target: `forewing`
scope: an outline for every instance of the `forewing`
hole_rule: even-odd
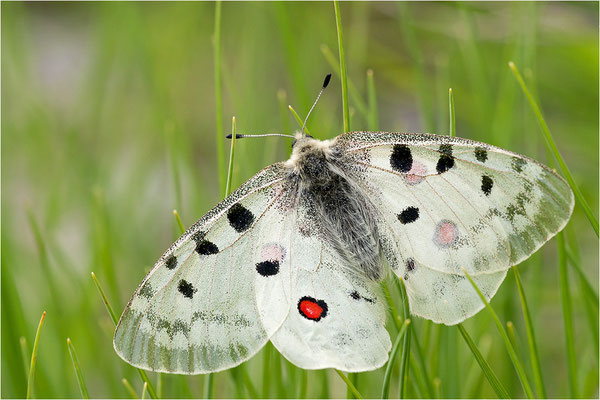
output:
[[[458,323],[479,311],[483,306],[464,274],[463,269],[469,273],[488,299],[494,295],[510,266],[521,262],[564,227],[572,212],[574,198],[566,182],[550,169],[526,157],[489,145],[464,139],[436,135],[357,132],[340,136],[337,145],[349,158],[347,172],[357,180],[380,213],[378,224],[382,248],[395,273],[405,279],[412,313],[445,324]]]
[[[275,246],[276,240],[285,241],[291,231],[288,220],[290,214],[282,202],[286,189],[286,169],[279,163],[263,170],[233,193],[184,233],[160,259],[135,292],[121,318],[114,337],[114,347],[122,358],[136,367],[155,371],[189,374],[213,372],[232,367],[248,359],[258,351],[285,319],[289,310],[290,282],[289,256]],[[276,301],[277,307],[272,306],[268,299]]]
[[[295,236],[292,242],[291,253],[293,271],[290,312],[282,326],[270,340],[290,362],[304,369],[334,368],[354,372],[372,370],[381,366],[387,361],[391,343],[385,327],[385,309],[380,292],[379,284],[358,274],[343,261],[338,254],[319,237],[316,229],[311,228],[312,219],[302,217],[302,210],[299,210],[300,216],[296,225],[301,229]]]

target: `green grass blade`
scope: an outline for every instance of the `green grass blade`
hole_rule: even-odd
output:
[[[397,335],[392,348],[386,368],[383,381],[382,388],[382,393],[381,398],[385,399],[389,398],[389,392],[390,380],[392,371],[400,344],[403,337],[406,332],[406,330],[410,323],[410,319],[406,319],[400,329]]]
[[[118,323],[118,319],[100,284],[94,273],[95,272],[91,272],[91,276],[102,298],[106,308],[113,323],[116,328]],[[136,368],[142,380],[148,384],[148,392],[153,399],[157,399],[156,393],[145,371],[141,369]]]
[[[574,268],[577,274],[580,278],[583,289],[584,294],[590,299],[592,304],[594,304],[597,313],[599,304],[599,298],[598,294],[591,284],[588,278],[583,271],[579,257],[578,258],[568,246],[565,249],[567,257],[570,263]]]
[[[559,264],[559,277],[561,302],[563,313],[565,340],[569,388],[569,397],[574,398],[578,398],[577,377],[577,362],[575,357],[574,336],[573,319],[567,267],[567,258],[564,237],[564,233],[561,232],[557,234],[557,241]]]
[[[414,324],[411,324],[410,329],[412,330],[413,338],[412,348],[416,349],[412,354],[416,354],[416,358],[418,363],[419,368],[423,376],[425,382],[425,386],[427,393],[427,397],[432,398],[434,395],[434,391],[431,379],[430,380],[429,369],[426,364],[424,356],[415,330],[416,328]]]
[[[411,330],[408,330],[404,337],[402,351],[402,356],[400,368],[399,397],[400,399],[406,398],[409,369],[410,348],[411,340]],[[403,304],[404,318],[409,320],[410,316],[408,300],[403,279],[395,279],[396,283],[402,298]]]
[[[34,383],[35,370],[37,362],[37,355],[41,331],[45,317],[47,311],[44,311],[40,319],[36,333],[32,353],[30,365],[29,370],[29,374],[27,386],[27,391],[26,398],[30,399],[33,393]]]
[[[529,102],[536,116],[544,134],[546,142],[559,165],[561,171],[572,190],[578,202],[582,208],[585,214],[592,226],[597,236],[599,235],[598,219],[594,214],[584,197],[572,176],[555,143],[540,109],[534,99],[527,87],[520,73],[515,64],[511,61],[509,65]]]
[[[67,346],[73,365],[78,383],[81,394],[83,399],[89,399],[88,391],[80,368],[80,364],[75,350],[74,346],[69,338],[67,338]]]
[[[174,208],[173,213],[179,228],[182,234],[185,232],[185,228],[183,224],[179,214],[177,210],[175,209]]]
[[[204,383],[203,398],[208,399],[212,398],[213,385],[214,379],[214,375],[211,373],[205,375],[204,379]]]
[[[463,267],[463,271],[490,313],[498,329],[500,334],[504,341],[505,345],[522,386],[525,393],[528,398],[533,398],[534,396],[523,367],[511,343],[507,333],[494,310],[485,298],[467,271]]]
[[[288,107],[289,109],[292,113],[298,123],[300,127],[301,129],[303,125],[303,122],[299,115],[297,113],[290,104]],[[307,127],[306,126],[304,130],[307,135],[310,135],[310,133]]]
[[[519,346],[517,341],[517,337],[515,331],[514,325],[512,321],[507,321],[506,323],[506,327],[508,335],[512,345],[515,350],[516,353],[519,354]]]
[[[91,272],[91,275],[94,282],[102,298],[104,304],[115,327],[118,323],[118,319],[111,306],[101,286],[94,273],[95,272]]]
[[[227,175],[227,182],[224,197],[227,197],[231,192],[233,168],[235,153],[236,137],[236,121],[235,116],[232,119],[232,133],[230,153],[228,170]]]
[[[400,329],[402,325],[402,321],[399,316],[399,314],[393,300],[387,284],[384,280],[381,285],[384,293],[385,298],[391,314],[394,325],[397,330],[401,330]]]
[[[126,378],[122,378],[122,383],[125,388],[130,395],[132,399],[137,399],[139,398],[136,393],[134,389],[127,379]]]
[[[497,395],[500,398],[506,399],[510,397],[507,391],[504,387],[491,368],[466,330],[463,325],[459,323],[457,327],[462,336],[477,362],[480,366],[486,378]]]
[[[338,0],[334,0],[334,7],[336,19],[336,24],[338,43],[340,63],[340,75],[342,87],[343,121],[344,119],[344,132],[350,132],[349,106],[348,101],[348,86],[345,59],[343,37],[341,17]]]
[[[220,186],[223,193],[226,187],[225,174],[224,139],[222,93],[221,66],[221,10],[222,6],[221,1],[216,1],[215,4],[213,45],[214,47],[214,66],[215,88],[215,108],[216,130],[217,157]]]
[[[534,331],[533,324],[526,299],[521,280],[520,275],[516,266],[513,266],[512,269],[514,273],[521,302],[525,321],[529,351],[537,394],[538,398],[547,398],[547,395],[542,375],[541,366]]]
[[[352,80],[348,78],[348,94],[350,99],[360,114],[368,118],[368,108],[357,89]],[[338,61],[335,56],[331,50],[326,44],[322,44],[320,47],[322,53],[329,65],[332,69],[337,77],[341,79],[340,66]],[[350,113],[350,116],[352,116],[352,109],[349,109]]]
[[[449,136],[453,136],[452,137],[456,136],[455,127],[455,110],[454,103],[453,92],[452,88],[449,88]]]
[[[19,341],[20,343],[20,347],[22,359],[24,367],[25,376],[26,380],[29,375],[29,362],[28,358],[29,352],[27,348],[27,341],[25,337],[21,336]]]
[[[378,123],[378,113],[376,96],[376,92],[374,80],[374,73],[372,69],[368,69],[366,75],[367,73],[367,85],[368,103],[367,124],[369,131],[378,131],[379,128]]]
[[[335,370],[336,372],[342,379],[346,384],[349,389],[357,399],[363,399],[363,397],[350,380],[349,378],[340,371],[336,369]]]
[[[147,385],[148,387],[147,381],[146,383],[145,381],[143,386],[141,399],[143,400],[146,399],[147,389]]]

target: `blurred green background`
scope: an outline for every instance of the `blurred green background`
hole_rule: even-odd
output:
[[[40,341],[35,384],[36,397],[80,397],[65,338],[73,340],[91,397],[129,397],[120,379],[126,377],[140,396],[142,383],[134,370],[112,351],[113,326],[91,278],[93,270],[118,314],[143,277],[179,233],[172,211],[175,207],[188,227],[223,197],[217,149],[213,36],[216,4],[177,2],[36,3],[2,2],[2,122],[2,293],[2,397],[25,397],[27,382],[27,367],[39,318],[45,309],[47,314]],[[351,130],[376,129],[390,131],[448,133],[448,87],[454,88],[457,135],[497,145],[550,163],[538,124],[506,62],[513,60],[533,90],[562,153],[589,203],[598,215],[598,3],[435,3],[341,2],[347,67],[350,84]],[[335,76],[307,125],[312,135],[322,139],[342,134],[341,80],[335,75],[338,52],[334,8],[331,2],[227,2],[222,5],[221,60],[224,132],[230,133],[231,116],[236,116],[238,133],[292,132],[299,128],[287,107],[289,103],[304,117],[328,72]],[[550,397],[570,397],[573,389],[569,388],[556,246],[554,240],[519,267],[533,317],[546,387]],[[249,378],[259,396],[345,397],[345,385],[334,372],[303,372],[289,365],[269,347],[239,370],[215,374],[214,397],[251,396],[237,389],[237,376]],[[493,392],[455,327],[440,327],[418,319],[414,328],[438,395],[445,397],[495,397]],[[580,275],[569,265],[576,357],[576,394],[582,397],[598,397],[598,306],[584,299]],[[485,309],[464,324],[512,397],[524,395],[498,332]],[[238,141],[233,179],[235,187],[266,165],[287,157],[291,146],[286,138]],[[581,256],[581,268],[598,292],[598,240],[578,205],[565,235],[571,251]],[[516,347],[533,382],[524,323],[514,276],[510,273],[492,303],[503,322],[514,322]],[[201,396],[204,378],[148,374],[164,397]],[[366,398],[381,395],[382,369],[358,375],[357,387]],[[373,69],[378,119],[368,120],[367,69]],[[411,397],[425,397],[412,359],[408,392]],[[391,396],[397,396],[399,360],[394,371]],[[229,143],[221,138],[223,159],[227,158]],[[26,339],[24,358],[19,338]]]

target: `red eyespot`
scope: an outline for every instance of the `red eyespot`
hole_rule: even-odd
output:
[[[318,321],[323,318],[327,315],[327,304],[322,300],[317,300],[311,297],[305,296],[299,300],[298,305],[298,310],[301,315],[309,320]]]

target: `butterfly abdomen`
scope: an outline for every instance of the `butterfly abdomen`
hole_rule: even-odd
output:
[[[294,148],[294,165],[300,177],[300,201],[308,206],[313,224],[318,227],[318,233],[327,244],[345,260],[348,268],[373,280],[380,280],[383,276],[383,265],[380,254],[375,218],[374,207],[358,187],[344,173],[339,167],[342,155],[314,139],[307,139],[308,143],[299,143],[303,147]]]

